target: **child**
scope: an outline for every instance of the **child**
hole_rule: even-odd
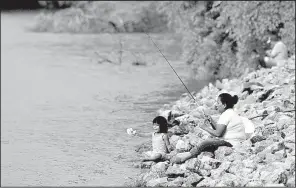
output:
[[[161,116],[157,116],[157,117],[153,119],[153,129],[156,131],[152,133],[152,145],[153,151],[151,151],[145,152],[145,156],[146,155],[142,161],[156,161],[164,159],[167,159],[167,154],[171,151],[170,146],[170,145],[167,133],[168,131],[168,124],[166,118],[165,118]],[[127,129],[128,134],[132,135],[145,136],[151,135],[151,133],[138,133],[130,128],[131,129]]]

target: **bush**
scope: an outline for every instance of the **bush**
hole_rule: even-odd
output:
[[[48,11],[41,13],[37,18],[36,23],[32,30],[42,32],[60,32],[83,33],[102,33],[109,32],[107,33],[122,32],[159,32],[167,30],[167,21],[165,16],[159,13],[156,9],[158,2],[130,2],[100,1],[76,1],[78,2],[73,2],[72,7],[54,12]]]
[[[167,14],[168,19],[168,26],[183,36],[183,56],[189,65],[190,63],[198,79],[204,79],[205,76],[216,79],[238,76],[242,75],[246,69],[253,70],[258,68],[258,56],[263,56],[268,46],[266,46],[267,37],[271,34],[276,34],[282,37],[283,42],[286,44],[291,52],[295,50],[295,3],[286,1],[260,1],[256,2],[252,1],[248,2],[214,1],[194,1],[172,2],[163,2],[157,11]]]

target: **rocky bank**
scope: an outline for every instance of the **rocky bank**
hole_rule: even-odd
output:
[[[219,115],[212,107],[219,93],[226,91],[238,95],[239,101],[235,108],[240,115],[250,118],[255,126],[255,136],[243,143],[239,149],[235,149],[228,147],[220,147],[215,151],[211,152],[209,151],[201,153],[197,158],[193,158],[182,164],[172,164],[168,161],[158,162],[147,162],[135,165],[140,168],[144,168],[148,169],[135,180],[131,186],[181,186],[185,187],[222,186],[248,186],[280,186],[295,187],[295,56],[290,58],[285,67],[274,67],[270,69],[262,69],[245,75],[237,79],[216,81],[215,85],[211,83],[199,92],[192,94],[196,98],[196,102],[191,98],[189,94],[183,94],[179,100],[172,104],[164,106],[158,113],[165,117],[172,116],[173,126],[169,129],[170,135],[170,143],[174,146],[173,154],[188,151],[195,145],[208,137],[210,135],[199,128],[200,124],[204,123],[202,109],[216,120],[218,119]],[[151,150],[151,143],[143,144],[136,150],[140,153],[144,151]]]

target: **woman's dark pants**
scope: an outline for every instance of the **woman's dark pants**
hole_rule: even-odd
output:
[[[231,146],[233,145],[228,142],[221,139],[211,138],[208,139],[202,142],[196,146],[191,149],[190,152],[193,156],[196,156],[200,154],[201,152],[206,151],[212,151],[212,152],[216,150],[219,146],[224,146],[233,147]]]

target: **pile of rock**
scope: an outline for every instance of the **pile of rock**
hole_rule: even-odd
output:
[[[250,118],[255,126],[255,136],[250,139],[245,141],[239,149],[235,149],[228,147],[219,147],[215,152],[202,152],[197,158],[193,158],[182,164],[172,164],[168,161],[155,163],[151,162],[142,163],[142,167],[151,168],[148,172],[143,174],[139,177],[137,182],[141,182],[141,186],[186,186],[184,187],[201,186],[282,186],[295,187],[295,67],[295,59],[292,59],[289,67],[276,67],[269,69],[262,69],[244,76],[239,79],[217,81],[214,85],[210,83],[199,92],[195,94],[196,102],[187,94],[183,95],[180,100],[171,105],[167,105],[158,112],[165,117],[169,117],[180,122],[168,130],[171,132],[170,142],[175,149],[172,153],[174,154],[190,150],[195,145],[209,136],[209,134],[199,128],[199,124],[204,123],[203,110],[208,114],[217,119],[220,115],[213,108],[213,104],[217,98],[218,94],[224,91],[231,91],[239,97],[239,101],[235,108],[240,115]]]

